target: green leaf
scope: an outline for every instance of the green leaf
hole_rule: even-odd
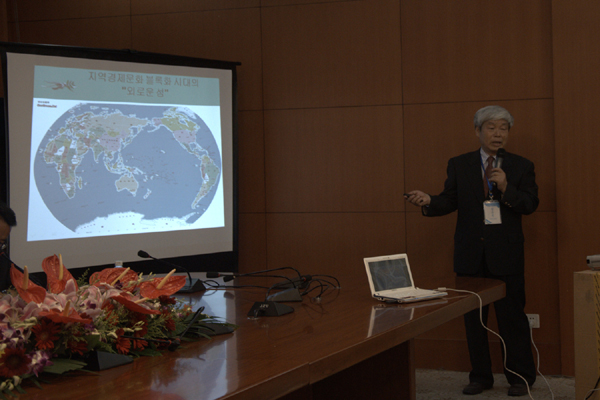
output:
[[[52,361],[53,365],[45,367],[43,371],[56,374],[62,374],[68,371],[77,370],[81,369],[87,365],[86,363],[78,360],[58,358],[54,358]]]
[[[84,337],[86,341],[88,346],[88,350],[91,350],[96,348],[96,346],[100,344],[100,335],[85,335]]]

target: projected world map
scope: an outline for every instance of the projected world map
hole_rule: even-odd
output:
[[[146,105],[123,105],[86,103],[72,108],[57,119],[46,133],[38,149],[34,164],[34,177],[37,188],[45,204],[57,220],[74,232],[81,230],[99,232],[110,228],[115,233],[114,217],[123,216],[122,232],[152,230],[158,225],[168,225],[172,228],[196,222],[210,206],[218,187],[222,168],[219,147],[212,132],[202,118],[187,108]],[[110,216],[114,221],[105,227],[102,223]]]

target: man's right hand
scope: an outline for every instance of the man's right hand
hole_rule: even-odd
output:
[[[429,205],[431,201],[431,197],[427,194],[423,192],[418,190],[414,190],[405,194],[405,199],[410,203],[416,206],[425,206]]]

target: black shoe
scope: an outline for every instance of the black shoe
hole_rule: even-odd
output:
[[[485,384],[477,382],[471,382],[466,386],[465,386],[463,390],[463,394],[470,395],[474,395],[482,393],[484,389],[485,390],[491,389],[494,386],[491,384]]]
[[[525,396],[529,394],[527,385],[523,383],[514,383],[516,384],[512,384],[508,390],[508,396],[512,396],[516,397],[521,396]]]

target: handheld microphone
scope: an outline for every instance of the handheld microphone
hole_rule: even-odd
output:
[[[160,263],[179,270],[183,270],[188,276],[188,281],[185,286],[180,289],[177,293],[194,293],[207,290],[203,283],[200,279],[192,279],[190,272],[186,268],[154,257],[145,251],[139,249],[137,255],[142,258],[150,258]]]
[[[499,148],[496,155],[496,168],[501,168],[506,152],[504,148]]]

